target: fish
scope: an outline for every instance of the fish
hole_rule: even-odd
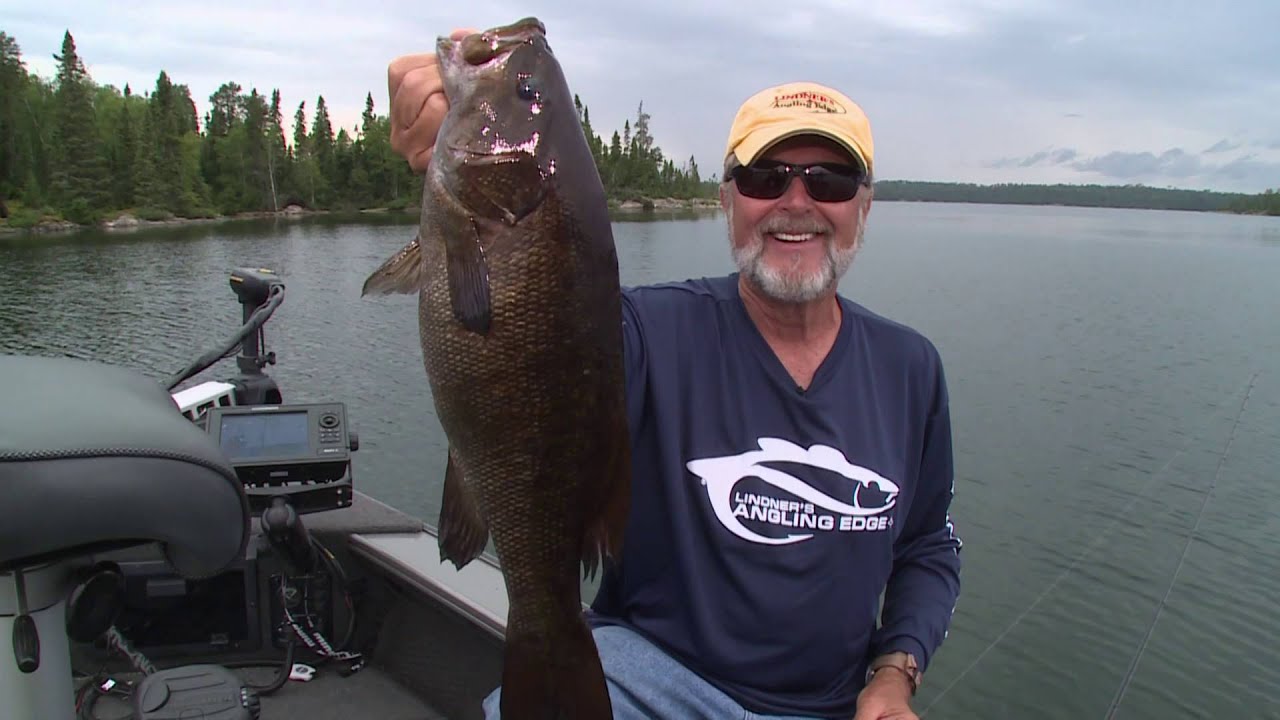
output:
[[[420,343],[435,409],[449,443],[438,531],[441,557],[460,569],[477,557],[492,537],[509,600],[500,698],[503,718],[612,718],[612,711],[598,651],[583,613],[580,584],[608,559],[619,558],[630,501],[631,460],[624,387],[622,299],[617,257],[605,192],[562,69],[537,18],[531,17],[456,40],[440,37],[436,49],[448,104],[426,173],[418,236],[366,278],[361,296],[417,293]]]

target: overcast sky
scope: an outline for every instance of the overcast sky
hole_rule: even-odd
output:
[[[704,174],[719,166],[728,125],[740,101],[768,84],[801,78],[832,84],[861,104],[872,120],[878,179],[995,182],[1140,184],[1253,192],[1280,185],[1280,0],[1240,0],[1226,3],[1140,0],[739,0],[643,0],[629,13],[597,0],[462,3],[391,0],[221,0],[214,2],[0,0],[0,29],[17,39],[30,70],[51,77],[64,30],[70,30],[95,82],[149,92],[160,69],[190,87],[202,116],[216,87],[230,80],[267,94],[279,87],[289,123],[298,103],[324,96],[336,124],[353,129],[370,90],[378,113],[387,111],[386,64],[394,55],[432,49],[435,37],[460,26],[490,27],[533,14],[541,19],[574,92],[588,105],[595,128],[607,138],[644,103],[657,144],[679,162],[694,154]]]

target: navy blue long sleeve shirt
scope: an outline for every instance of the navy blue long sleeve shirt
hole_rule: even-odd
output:
[[[869,661],[879,654],[901,649],[915,654],[924,669],[943,640],[959,593],[960,543],[949,518],[953,474],[948,398],[941,361],[935,347],[920,334],[841,297],[842,323],[836,341],[807,389],[799,389],[746,313],[734,276],[628,289],[624,293],[627,399],[633,446],[632,505],[621,559],[606,566],[590,618],[596,624],[619,623],[640,633],[753,712],[851,718]],[[877,621],[881,591],[886,599]]]

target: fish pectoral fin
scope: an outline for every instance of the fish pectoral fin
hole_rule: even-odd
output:
[[[413,240],[376,270],[366,279],[361,292],[362,297],[371,294],[381,295],[393,293],[411,294],[421,289],[423,280],[420,244],[420,237],[416,235]]]
[[[487,525],[472,492],[463,477],[459,464],[450,449],[445,477],[442,506],[439,521],[439,542],[441,561],[450,560],[459,570],[480,555],[488,541],[489,533]]]
[[[582,547],[582,563],[584,575],[593,579],[603,557],[620,558],[626,525],[629,516],[631,484],[631,454],[629,436],[623,401],[621,401],[606,423],[614,429],[610,434],[614,441],[598,482],[593,486],[592,505],[596,510],[588,519],[587,528]]]
[[[490,327],[492,317],[488,268],[481,243],[476,218],[470,220],[471,232],[451,233],[446,240],[447,274],[451,305],[456,319],[468,330],[485,335]]]

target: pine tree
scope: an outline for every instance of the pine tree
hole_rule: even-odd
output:
[[[282,120],[281,96],[278,89],[273,89],[270,107],[268,111],[267,123],[268,143],[268,177],[270,192],[271,209],[277,213],[280,208],[279,195],[286,165],[286,148]]]
[[[152,176],[155,182],[149,193],[157,208],[173,213],[181,213],[184,208],[183,163],[182,139],[184,122],[178,106],[177,92],[166,72],[161,70],[148,103],[148,133],[146,137],[151,150]]]
[[[252,191],[246,199],[245,209],[259,210],[273,205],[270,176],[270,152],[268,132],[269,120],[269,110],[265,98],[254,88],[244,103],[244,119],[243,123],[244,145],[249,182]]]
[[[126,85],[124,92],[124,101],[120,106],[117,134],[119,139],[119,147],[116,165],[114,169],[115,179],[112,185],[114,189],[114,204],[119,209],[133,207],[135,202],[136,169],[138,150],[138,138],[131,113],[133,98],[130,86]]]
[[[0,105],[0,207],[5,199],[17,196],[31,170],[30,159],[24,151],[24,146],[29,144],[29,138],[24,137],[21,110],[27,83],[27,71],[21,56],[21,51],[17,41],[0,31],[0,97],[5,99]]]
[[[311,192],[313,205],[317,204],[317,197],[322,204],[327,204],[330,199],[332,185],[337,171],[335,159],[335,138],[323,96],[318,96],[311,132],[309,138],[313,166],[311,170],[312,180]]]
[[[305,110],[305,100],[298,107],[295,116],[293,139],[293,178],[295,191],[306,198],[309,207],[316,208],[316,165],[310,139],[307,133]]]
[[[96,134],[96,124],[88,74],[77,53],[73,37],[68,30],[64,35],[61,53],[54,56],[59,63],[55,101],[54,135],[56,148],[54,176],[54,195],[59,208],[68,219],[81,224],[93,222],[106,207],[107,169]]]

